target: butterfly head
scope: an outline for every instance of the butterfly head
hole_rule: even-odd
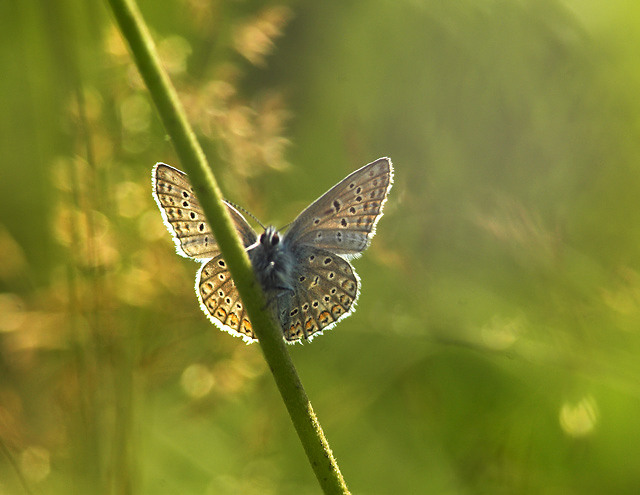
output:
[[[279,232],[272,226],[268,226],[265,230],[261,235],[259,241],[260,245],[267,251],[272,251],[276,250],[281,241],[281,237]]]

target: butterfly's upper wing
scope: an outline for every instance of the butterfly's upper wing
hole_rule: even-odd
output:
[[[331,328],[354,310],[359,293],[360,282],[350,263],[341,257],[328,251],[309,246],[299,245],[294,251],[297,262],[292,274],[293,291],[284,291],[277,296],[277,312],[286,340],[290,342],[305,339],[310,340],[314,335]]]
[[[286,235],[288,241],[292,244],[304,244],[349,256],[356,256],[367,248],[371,239],[375,233],[375,227],[382,214],[383,207],[393,182],[393,168],[390,158],[381,158],[353,172],[310,205],[294,220]]]
[[[217,244],[188,178],[184,173],[163,163],[159,163],[154,166],[152,174],[153,195],[158,205],[166,225],[173,237],[178,253],[183,256],[198,259],[206,259],[216,257],[220,252]],[[239,211],[230,204],[225,202],[236,229],[240,236],[245,247],[251,245],[256,242],[258,236]]]

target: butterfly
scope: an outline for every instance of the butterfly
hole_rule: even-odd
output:
[[[380,158],[348,175],[299,214],[283,234],[269,225],[259,236],[237,208],[229,202],[225,203],[236,230],[247,252],[257,279],[265,293],[268,307],[281,326],[284,338],[290,343],[312,339],[354,312],[360,289],[360,279],[349,260],[358,257],[370,244],[393,181],[393,167],[390,158]],[[257,340],[242,301],[189,180],[186,174],[164,163],[157,163],[152,170],[153,195],[179,254],[203,263],[197,274],[195,287],[201,309],[217,327],[250,343]]]

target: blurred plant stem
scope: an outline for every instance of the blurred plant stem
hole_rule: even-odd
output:
[[[349,493],[339,468],[290,358],[280,330],[266,311],[263,294],[256,283],[250,263],[221,200],[222,196],[202,150],[188,122],[175,90],[161,66],[154,44],[135,2],[131,0],[108,0],[120,29],[130,48],[134,59],[169,134],[173,141],[182,165],[189,177],[229,268],[249,315],[263,352],[311,465],[324,492],[328,494],[340,494]]]

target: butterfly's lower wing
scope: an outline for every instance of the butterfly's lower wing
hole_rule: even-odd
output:
[[[350,263],[338,255],[314,247],[302,246],[295,252],[299,263],[292,274],[293,290],[282,292],[277,298],[277,312],[286,340],[293,341],[304,339],[310,340],[314,335],[331,328],[339,321],[351,314],[354,309],[359,293],[359,279]]]
[[[196,277],[196,290],[200,306],[212,323],[221,329],[235,336],[240,336],[247,342],[253,342],[256,338],[242,301],[225,262],[220,255],[218,255],[202,265]]]
[[[165,223],[172,236],[178,252],[183,256],[198,259],[206,259],[216,257],[220,252],[217,243],[209,226],[188,177],[181,171],[162,163],[154,165],[152,175],[153,195],[158,205]],[[255,232],[242,215],[230,203],[225,203],[233,221],[235,227],[240,236],[245,247],[255,243],[257,236]]]
[[[290,243],[297,244],[304,244],[349,256],[356,256],[367,248],[371,239],[375,233],[375,227],[383,212],[383,207],[393,182],[393,167],[390,158],[381,158],[352,173],[310,205],[295,219],[286,235]]]

